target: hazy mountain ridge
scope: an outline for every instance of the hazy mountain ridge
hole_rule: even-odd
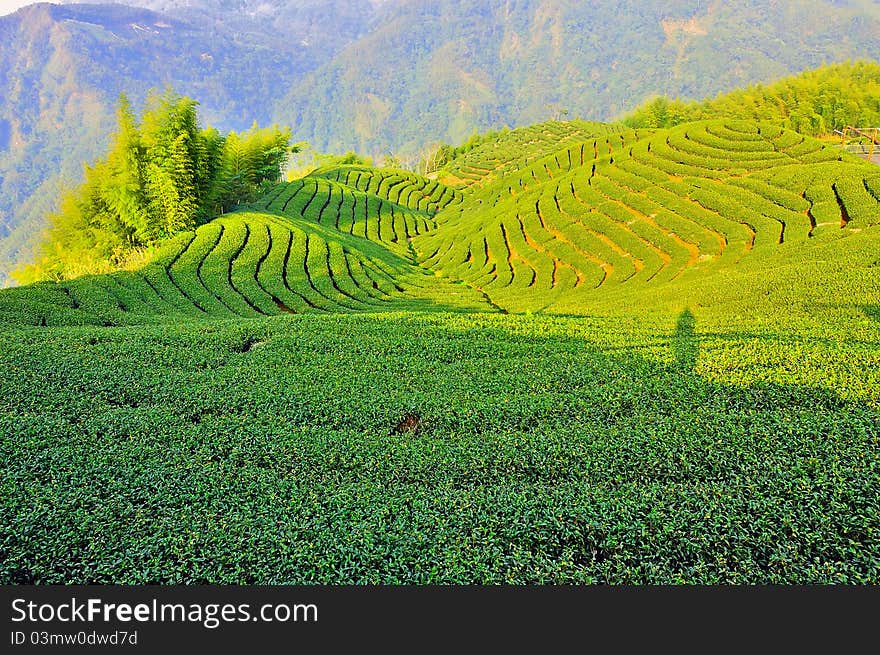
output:
[[[754,0],[734,4],[702,1],[587,3],[540,0],[439,3],[417,0],[387,6],[382,25],[309,75],[305,86],[292,91],[276,113],[279,120],[291,120],[289,106],[298,108],[292,119],[294,130],[323,149],[356,148],[373,153],[416,150],[428,139],[460,141],[475,129],[527,124],[552,117],[562,110],[585,119],[605,121],[618,117],[654,94],[698,99],[758,81],[768,81],[828,62],[868,56],[876,52],[876,34],[880,32],[880,4],[797,0],[785,3]],[[330,115],[324,106],[341,108]]]

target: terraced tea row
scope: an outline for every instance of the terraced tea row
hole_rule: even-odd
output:
[[[596,291],[623,284],[661,284],[686,275],[695,281],[701,272],[739,264],[749,257],[771,256],[783,245],[806,244],[816,237],[833,236],[843,228],[852,232],[880,223],[880,171],[813,139],[758,123],[709,121],[648,135],[624,132],[605,141],[619,144],[614,152],[603,153],[594,139],[592,159],[571,157],[576,148],[566,148],[526,169],[469,194],[464,202],[441,213],[438,231],[414,239],[414,245],[426,266],[474,286],[511,311],[536,310],[553,305],[556,310],[585,311]]]
[[[466,188],[478,185],[490,184],[527,166],[535,161],[559,152],[566,146],[579,145],[588,141],[605,140],[605,137],[623,131],[621,127],[615,125],[582,121],[551,122],[515,129],[502,134],[497,138],[481,145],[457,158],[438,175],[438,179],[445,184]]]
[[[248,317],[290,312],[382,311],[400,308],[586,312],[605,294],[627,287],[635,298],[646,289],[682,280],[702,285],[713,272],[774,256],[782,249],[809,248],[818,240],[855,233],[880,223],[880,169],[818,141],[775,127],[752,122],[706,121],[661,131],[605,130],[583,123],[541,125],[508,133],[469,152],[463,159],[492,173],[461,191],[405,171],[352,166],[320,169],[302,179],[276,186],[245,213],[222,217],[169,245],[142,270],[16,290],[0,295],[0,312],[8,321],[122,324],[165,315],[200,317]]]
[[[410,209],[432,215],[450,205],[462,201],[461,193],[447,186],[407,171],[391,169],[383,169],[352,165],[319,169],[311,173],[309,177],[332,180]]]
[[[417,267],[403,257],[360,238],[343,236],[334,230],[302,219],[295,221],[267,214],[241,213],[224,216],[176,240],[161,251],[150,264],[140,270],[80,278],[62,283],[45,283],[9,290],[0,296],[0,321],[38,325],[75,324],[121,325],[182,318],[240,318],[309,312],[364,312],[429,309],[483,311],[491,308],[478,293],[464,286],[442,280]]]
[[[296,218],[301,217],[354,236],[381,243],[395,251],[409,255],[409,238],[429,232],[435,228],[434,216],[444,208],[461,202],[463,196],[450,188],[407,172],[349,166],[317,171],[302,179],[279,185],[255,204],[258,209]]]
[[[475,186],[468,190],[468,198],[475,200],[479,205],[495,207],[508,196],[515,196],[541,186],[575,169],[586,166],[595,167],[598,163],[610,161],[616,152],[624,151],[645,135],[646,131],[635,131],[631,130],[574,144],[515,170],[501,179],[497,183]]]

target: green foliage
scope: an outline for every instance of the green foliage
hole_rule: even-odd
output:
[[[465,142],[458,146],[453,146],[449,144],[438,144],[420,163],[418,168],[428,174],[435,172],[450,164],[457,158],[468,153],[483,144],[495,141],[505,135],[510,129],[504,128],[500,130],[491,130],[482,134],[475,131]]]
[[[0,521],[5,537],[0,582],[73,583],[871,583],[880,577],[880,413],[880,289],[876,283],[880,234],[880,174],[874,166],[810,137],[763,121],[720,119],[655,130],[632,130],[577,121],[545,123],[484,139],[430,178],[353,162],[318,168],[299,180],[274,184],[248,206],[167,239],[131,270],[0,290],[0,463]],[[69,240],[103,238],[96,224],[85,237],[71,231]],[[107,161],[127,172],[124,149]]]
[[[623,123],[632,128],[669,128],[691,121],[722,117],[766,121],[812,136],[824,135],[848,126],[880,126],[880,62],[861,61],[853,63],[830,65],[767,85],[760,84],[723,94],[716,98],[699,102],[685,102],[661,96],[649,101],[624,119]]]
[[[217,139],[218,161],[210,184],[209,199],[205,206],[205,218],[211,218],[223,213],[238,204],[252,202],[272,185],[280,181],[281,173],[290,154],[301,146],[289,147],[290,129],[259,128],[255,123],[251,129],[241,134],[231,132],[223,139]]]
[[[412,314],[297,316],[208,324],[199,322],[157,327],[34,329],[4,332],[0,363],[1,524],[4,529],[3,583],[330,584],[597,584],[871,584],[880,574],[878,408],[828,387],[854,390],[876,383],[876,352],[853,341],[840,329],[820,340],[780,315],[780,322],[741,334],[694,311],[694,317],[567,318],[485,315]],[[805,374],[827,382],[814,385],[768,379]],[[420,417],[416,433],[396,429],[411,412]],[[878,323],[869,321],[859,338],[877,342]],[[734,380],[712,380],[716,367]]]
[[[353,151],[349,151],[342,155],[336,155],[328,153],[318,154],[316,158],[319,167],[328,167],[352,165],[367,166],[372,166],[373,163],[371,158],[359,154]]]
[[[22,282],[43,279],[64,279],[91,272],[103,272],[122,265],[131,255],[204,223],[234,205],[252,201],[269,184],[277,183],[290,151],[290,130],[253,127],[245,133],[222,136],[215,130],[199,128],[196,101],[168,92],[150,97],[139,124],[135,119],[126,96],[121,96],[116,129],[107,157],[85,168],[85,183],[64,195],[60,210],[51,216],[51,228],[35,264],[24,268],[15,276]]]

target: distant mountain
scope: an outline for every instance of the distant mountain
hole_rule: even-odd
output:
[[[389,0],[159,0],[130,0],[126,2],[110,2],[105,4],[127,5],[145,8],[203,26],[212,25],[223,31],[236,34],[239,40],[245,37],[253,37],[256,43],[274,43],[284,51],[299,45],[332,58],[339,43],[351,41],[362,35],[368,29],[377,9],[387,4]],[[79,3],[63,0],[61,4],[74,5]]]
[[[430,141],[460,142],[476,130],[565,116],[607,121],[620,116],[655,94],[701,98],[756,81],[767,81],[828,62],[875,56],[880,22],[880,0],[745,0],[735,3],[700,0],[627,0],[589,3],[572,0],[293,0],[274,2],[251,0],[131,0],[145,9],[116,5],[35,5],[0,19],[0,284],[13,263],[27,257],[62,184],[78,182],[83,162],[95,158],[105,147],[118,92],[126,91],[137,104],[148,88],[168,85],[201,101],[200,113],[223,130],[246,127],[254,120],[292,125],[296,139],[308,140],[321,150],[357,150],[377,157],[392,152],[410,160]]]
[[[749,0],[726,2],[700,0],[585,2],[570,0],[491,0],[472,2],[461,0],[415,0],[389,4],[378,27],[312,73],[305,84],[292,89],[275,113],[277,120],[291,122],[295,132],[323,149],[353,148],[375,154],[390,150],[412,152],[431,139],[460,142],[476,129],[521,125],[561,115],[607,121],[620,116],[653,95],[699,99],[754,82],[765,82],[824,63],[878,56],[880,3],[839,0]]]

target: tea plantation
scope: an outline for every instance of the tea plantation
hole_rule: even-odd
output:
[[[664,130],[638,130],[574,121],[508,131],[460,156],[430,180],[405,171],[352,166],[319,169],[301,180],[279,184],[259,201],[180,236],[139,269],[0,291],[0,581],[7,583],[879,583],[880,567],[880,169],[817,140],[764,123],[707,120]]]

